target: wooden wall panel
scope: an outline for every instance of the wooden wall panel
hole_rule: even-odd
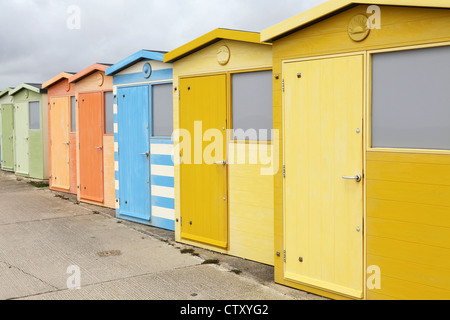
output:
[[[376,294],[397,299],[450,299],[450,155],[434,155],[407,153],[367,152],[367,253],[368,265],[378,265],[381,270],[381,290],[368,290],[368,298],[377,298]]]

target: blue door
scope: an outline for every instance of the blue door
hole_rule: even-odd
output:
[[[149,137],[150,133],[149,114],[149,86],[132,86],[134,87],[119,88],[117,94],[118,116],[118,145],[119,149],[118,153],[119,163],[119,181],[120,215],[140,221],[151,221],[150,168],[150,148]]]

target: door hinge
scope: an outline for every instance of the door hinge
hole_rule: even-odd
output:
[[[285,90],[285,81],[286,80],[282,79],[282,92],[286,91]]]
[[[284,250],[283,253],[283,262],[286,262],[286,250]]]
[[[286,167],[287,166],[283,165],[283,178],[286,178]]]

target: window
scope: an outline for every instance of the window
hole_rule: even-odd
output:
[[[71,97],[71,132],[76,132],[76,99],[75,97]]]
[[[240,73],[232,75],[232,97],[233,139],[238,140],[247,140],[272,141],[271,131],[273,127],[272,71],[260,71],[258,72]]]
[[[105,134],[114,134],[114,119],[113,102],[114,104],[113,97],[113,92],[105,92]]]
[[[40,102],[29,102],[29,129],[32,130],[40,130]]]
[[[377,148],[443,149],[450,151],[450,46],[439,47],[374,54],[372,60],[372,147]]]
[[[173,130],[173,95],[172,90],[173,86],[171,82],[170,84],[161,84],[152,86],[153,125],[153,136],[160,137],[168,137],[172,136]]]

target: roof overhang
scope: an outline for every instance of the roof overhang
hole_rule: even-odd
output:
[[[43,89],[41,84],[37,84],[23,83],[15,88],[9,92],[9,95],[14,95],[20,91],[24,89],[37,93],[45,93],[48,91],[45,89]]]
[[[94,73],[98,71],[105,72],[111,65],[96,63],[68,78],[70,84],[71,83],[77,82]]]
[[[221,40],[230,40],[247,42],[260,44],[267,45],[271,45],[268,43],[260,43],[260,34],[256,32],[242,31],[238,30],[224,29],[220,28],[212,31],[176,49],[175,49],[164,55],[164,62],[174,62],[185,57],[206,47],[212,44]]]
[[[58,75],[47,81],[48,82],[43,83],[42,88],[47,88],[53,85],[62,80],[67,79],[68,79],[74,75],[74,73],[63,72]]]
[[[163,62],[164,58],[164,54],[167,52],[155,51],[145,50],[141,50],[126,58],[110,67],[105,71],[105,75],[110,76],[114,75],[127,68],[134,64],[144,60],[154,60]]]
[[[0,92],[0,98],[4,96],[5,95],[9,94],[11,90],[12,92],[13,88],[8,88],[4,89],[4,90]]]
[[[450,8],[450,4],[449,0],[367,0],[360,0],[356,1],[342,0],[330,0],[321,4],[282,22],[266,29],[261,32],[261,41],[266,42],[272,42],[283,37],[324,19],[343,11],[350,7],[357,5],[377,5],[402,6],[417,7],[440,8]]]

